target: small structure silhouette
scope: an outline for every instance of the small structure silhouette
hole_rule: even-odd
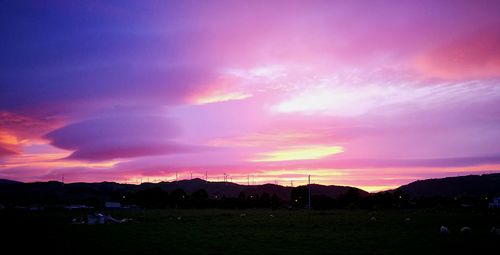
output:
[[[449,231],[447,227],[445,226],[441,226],[440,229],[440,233],[441,235],[445,235],[449,234]]]
[[[500,197],[495,197],[492,202],[493,203],[489,203],[489,208],[496,209],[500,208]]]
[[[121,208],[121,203],[119,202],[106,202],[105,205],[106,208],[112,208],[116,209],[117,208]]]

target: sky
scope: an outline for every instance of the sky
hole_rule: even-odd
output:
[[[201,178],[213,181],[226,179],[243,184],[274,183],[284,185],[306,184],[308,174],[314,183],[355,186],[370,191],[390,189],[415,180],[500,171],[500,14],[500,1],[259,1],[14,1],[0,1],[0,178],[30,182],[53,180],[76,182],[114,181],[124,183],[171,181],[177,179]]]

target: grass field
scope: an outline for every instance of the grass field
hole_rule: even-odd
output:
[[[451,212],[422,210],[408,211],[379,211],[375,213],[376,223],[369,220],[373,212],[361,210],[308,211],[234,210],[146,210],[144,211],[115,211],[109,212],[116,218],[133,218],[132,222],[122,224],[90,225],[72,225],[71,220],[78,212],[51,211],[33,212],[0,212],[0,219],[2,235],[2,249],[20,252],[49,252],[46,254],[439,254],[472,252],[470,254],[479,254],[498,249],[500,242],[500,236],[493,236],[490,232],[491,226],[500,226],[500,218],[498,214],[483,212]],[[451,233],[446,237],[439,234],[440,225],[447,225]],[[459,233],[459,229],[464,226],[472,227],[470,235],[464,236]],[[240,213],[246,213],[246,217],[240,217]],[[409,217],[412,221],[404,222]]]

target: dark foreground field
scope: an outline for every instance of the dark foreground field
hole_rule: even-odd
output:
[[[118,218],[133,218],[132,222],[124,224],[89,225],[71,225],[71,218],[82,213],[58,211],[28,212],[0,211],[0,223],[2,235],[1,248],[9,254],[13,251],[52,254],[433,254],[462,253],[477,254],[497,250],[500,243],[500,237],[491,235],[490,230],[492,226],[500,226],[500,218],[498,214],[483,212],[468,212],[422,211],[378,211],[375,215],[377,222],[370,222],[371,212],[359,210],[315,211],[227,210],[149,210],[145,211],[113,211],[109,213]],[[442,225],[446,225],[450,230],[449,236],[441,236],[438,229]],[[472,227],[471,235],[461,235],[458,230],[464,226]],[[404,218],[411,218],[411,222],[406,222]],[[240,217],[241,213],[246,213],[246,217]]]

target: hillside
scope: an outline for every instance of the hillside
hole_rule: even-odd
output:
[[[0,185],[3,184],[8,184],[19,183],[21,182],[5,179],[0,179]]]
[[[500,195],[500,174],[486,174],[484,175],[472,175],[456,177],[451,177],[436,179],[419,180],[406,185],[401,186],[399,189],[414,197],[422,197],[441,196],[445,197],[466,196],[493,196]]]
[[[292,188],[273,184],[253,185],[244,185],[228,182],[209,182],[199,179],[193,179],[191,180],[183,180],[175,182],[145,183],[139,185],[127,184],[121,184],[112,182],[90,183],[72,183],[64,184],[56,181],[27,183],[15,182],[0,182],[0,202],[3,201],[26,203],[35,203],[38,201],[60,201],[60,200],[84,203],[89,200],[96,199],[107,201],[115,198],[121,194],[128,192],[133,192],[150,188],[159,187],[164,190],[169,192],[176,189],[182,189],[189,194],[202,189],[206,191],[211,198],[218,197],[236,197],[242,192],[247,195],[267,193],[270,195],[275,195],[283,201],[289,201]],[[333,198],[337,198],[351,189],[357,190],[361,196],[367,196],[368,192],[352,187],[330,185],[328,186],[315,184],[311,186],[311,190],[314,195],[325,195]]]

